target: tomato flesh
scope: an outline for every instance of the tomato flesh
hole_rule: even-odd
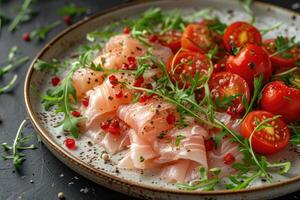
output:
[[[289,129],[285,123],[279,118],[274,120],[266,123],[254,132],[251,140],[252,144],[253,150],[258,153],[267,155],[269,154],[273,154],[283,149],[288,145],[290,137],[290,133]],[[248,114],[242,123],[241,128],[241,133],[245,138],[249,138],[254,130],[258,124],[256,123],[260,123],[264,120],[274,117],[274,114],[266,111],[253,111]]]
[[[211,31],[209,29],[206,25],[202,24],[190,24],[185,28],[181,41],[181,46],[186,49],[197,52],[206,53],[210,50],[213,49],[216,45],[214,38]]]
[[[225,105],[224,107],[218,108],[217,107],[218,111],[224,112],[225,111],[231,115],[235,115],[244,111],[244,108],[242,104],[242,96],[245,95],[248,102],[249,102],[250,98],[250,91],[249,87],[247,83],[243,78],[236,74],[233,74],[229,72],[221,72],[219,73],[213,74],[213,75],[209,83],[210,88],[213,100],[216,101],[217,97],[221,102],[224,98],[232,96],[231,97],[235,96],[235,98],[230,101],[229,105]]]
[[[200,74],[200,79],[209,72],[208,71],[208,70],[210,66],[210,62],[207,56],[203,54],[196,52],[186,51],[182,51],[177,54],[173,56],[168,60],[167,67],[169,74],[173,81],[178,82],[180,86],[184,86],[185,85],[186,87],[190,86],[190,78],[193,78],[197,72]]]
[[[170,48],[174,54],[181,48],[181,42],[182,32],[174,30],[166,32],[162,35],[159,35],[158,38],[159,43]]]
[[[262,109],[282,116],[282,118],[286,123],[293,122],[299,119],[300,117],[300,90],[295,88],[290,87],[284,84],[284,82],[280,81],[275,81],[270,83],[265,86],[262,93],[261,104]]]
[[[253,89],[254,83],[254,77],[259,75],[262,74],[264,78],[264,82],[265,82],[270,79],[270,78],[272,74],[272,67],[271,62],[267,53],[263,48],[257,45],[253,44],[246,44],[236,56],[229,56],[226,63],[226,70],[239,75],[244,78],[247,82],[250,88]]]
[[[248,23],[239,21],[233,23],[229,26],[227,28],[225,31],[223,38],[224,44],[227,51],[232,52],[234,48],[238,48],[243,46],[248,43],[254,44],[258,44],[258,45],[262,44],[262,38],[261,34],[255,27]]]
[[[272,54],[276,53],[277,48],[274,39],[271,39],[264,41],[264,46],[268,53],[269,53],[270,59],[272,63],[273,71],[275,73],[281,72],[286,70],[289,68],[293,67],[298,60],[300,55],[300,49],[296,46],[280,54],[275,55],[273,56]]]

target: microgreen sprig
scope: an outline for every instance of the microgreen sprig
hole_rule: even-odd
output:
[[[24,0],[24,1],[19,12],[12,22],[8,28],[9,32],[11,32],[15,30],[20,24],[29,20],[30,20],[35,13],[30,9],[30,5],[32,4],[33,0]]]
[[[71,16],[71,17],[75,16],[79,16],[84,14],[87,13],[88,10],[86,8],[80,7],[77,6],[73,4],[68,4],[70,5],[67,5],[59,9],[58,13],[60,14],[58,15],[65,16]]]
[[[219,175],[221,171],[221,169],[219,168],[213,168],[208,171],[206,168],[202,167],[200,167],[199,170],[200,178],[189,182],[190,183],[177,183],[176,185],[179,189],[192,190],[196,190],[200,189],[203,191],[209,191],[214,190],[216,185],[220,182]],[[214,178],[209,179],[208,176],[208,172],[211,172],[214,176]]]
[[[49,32],[61,24],[61,21],[57,20],[59,21],[56,21],[48,25],[39,27],[31,32],[30,35],[30,39],[34,39],[38,41],[43,41],[46,37]]]
[[[22,137],[22,133],[23,129],[25,126],[27,121],[25,120],[23,120],[19,127],[15,138],[12,146],[10,146],[6,143],[3,143],[1,144],[4,151],[9,152],[7,151],[12,150],[12,155],[8,155],[2,156],[4,160],[12,159],[13,161],[13,165],[14,165],[16,169],[20,169],[20,168],[22,164],[26,159],[25,157],[26,155],[22,153],[19,152],[19,150],[33,150],[37,148],[36,146],[32,144],[28,146],[23,146],[27,143],[32,139],[32,135],[27,135],[29,136]]]

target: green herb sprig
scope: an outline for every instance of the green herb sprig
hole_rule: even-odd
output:
[[[210,191],[215,189],[216,185],[220,182],[219,175],[221,171],[219,168],[213,168],[208,171],[206,168],[202,167],[200,167],[199,170],[200,178],[189,182],[190,183],[177,183],[176,185],[179,189],[192,190],[196,190],[200,189],[203,191]],[[208,172],[210,172],[213,174],[214,178],[209,179],[208,176]]]
[[[59,19],[58,21],[56,21],[48,25],[38,27],[37,29],[33,30],[30,34],[30,39],[34,39],[38,41],[42,41],[45,40],[46,37],[48,33],[58,26],[62,23]]]
[[[33,135],[29,135],[24,137],[22,137],[22,131],[26,124],[26,120],[23,120],[19,127],[15,138],[12,146],[8,145],[7,143],[3,143],[1,144],[3,149],[8,153],[11,149],[12,153],[11,155],[3,155],[2,158],[6,160],[12,159],[11,160],[13,161],[13,165],[14,165],[16,169],[20,169],[20,168],[22,164],[26,159],[26,155],[18,151],[23,150],[33,150],[37,148],[34,144],[32,144],[28,146],[25,144],[32,140]]]
[[[24,1],[19,12],[15,18],[13,20],[8,28],[9,32],[11,32],[13,31],[22,23],[30,20],[36,13],[31,10],[30,7],[33,2],[33,0],[24,0]]]
[[[70,5],[67,5],[59,9],[58,13],[60,14],[58,15],[64,16],[68,16],[72,17],[75,16],[79,16],[87,13],[88,10],[85,8],[77,6],[73,4],[68,4]]]
[[[272,57],[273,57],[277,55],[282,55],[284,57],[289,58],[293,56],[285,51],[292,49],[290,48],[292,48],[296,46],[299,46],[300,44],[299,42],[296,42],[296,38],[295,36],[291,38],[286,38],[282,36],[277,36],[275,40],[275,42],[276,52],[275,52],[269,56]]]

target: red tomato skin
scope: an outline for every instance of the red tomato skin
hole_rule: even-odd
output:
[[[232,47],[231,43],[233,42],[235,47],[239,48],[243,46],[248,43],[253,44],[258,44],[258,45],[262,44],[262,38],[261,34],[255,27],[248,23],[240,21],[232,23],[230,26],[229,25],[226,29],[223,38],[225,48],[230,52],[232,51]],[[243,39],[239,39],[241,38],[240,36],[242,35],[247,37]]]
[[[279,124],[280,127],[284,127],[280,130],[284,131],[285,137],[284,141],[276,146],[267,143],[256,137],[255,138],[255,134],[253,135],[252,140],[252,146],[255,152],[265,155],[270,155],[275,153],[283,149],[288,145],[290,138],[290,133],[289,129],[285,123],[280,119],[276,119],[276,120]],[[254,117],[258,117],[263,115],[268,117],[269,118],[274,117],[274,114],[271,113],[266,111],[251,111],[246,117],[242,123],[241,127],[241,131],[240,131],[243,137],[248,138],[250,137],[250,135],[254,129],[253,125],[254,119]]]
[[[195,76],[196,72],[200,72],[200,78],[201,78],[208,73],[207,72],[210,66],[210,62],[207,56],[204,54],[187,50],[182,50],[184,51],[181,51],[177,54],[169,58],[169,59],[166,66],[168,71],[171,78],[174,82],[178,82],[180,87],[184,86],[182,82],[183,78],[182,80],[183,77],[185,82],[186,80],[186,87],[190,86],[189,78]],[[194,60],[193,64],[189,65],[187,65],[187,63],[180,65],[180,67],[176,67],[183,59],[186,60]],[[197,61],[201,61],[198,67],[197,65]],[[175,70],[173,74],[173,72],[174,68]]]
[[[264,82],[268,81],[270,78],[272,74],[272,67],[271,62],[267,53],[263,48],[255,44],[246,44],[246,46],[235,56],[229,56],[226,63],[226,70],[239,75],[244,78],[247,82],[250,88],[253,89],[254,83],[253,81],[255,76],[262,74],[263,74],[264,78]]]
[[[277,115],[281,115],[283,120],[287,123],[293,122],[300,118],[300,90],[298,89],[287,86],[284,82],[280,81],[275,81],[266,85],[263,90],[262,94],[261,105],[262,109],[270,112]]]
[[[246,94],[246,98],[249,103],[250,99],[250,90],[248,85],[246,81],[240,76],[239,75],[228,72],[220,72],[212,75],[212,77],[210,81],[210,89],[212,93],[215,89],[219,95],[222,96],[222,94],[226,95],[226,91],[230,93],[232,93],[226,96],[240,93],[242,95]],[[238,97],[233,101],[233,105],[228,107],[225,111],[229,114],[232,115],[236,115],[244,111],[244,108],[241,102],[242,102],[242,96],[239,97]],[[222,83],[227,85],[220,86],[219,82],[224,82]],[[214,99],[214,95],[212,94],[213,99]],[[219,110],[221,112],[225,110]],[[232,86],[227,86],[229,85],[234,85]],[[221,81],[224,80],[226,81]]]
[[[179,31],[175,31],[175,30],[173,31],[169,31],[162,35],[158,36],[158,39],[159,43],[170,48],[174,54],[181,48],[181,41],[182,33]]]
[[[269,54],[273,69],[273,73],[278,73],[286,70],[294,66],[297,61],[299,58],[300,54],[300,50],[299,49],[295,49],[298,50],[298,56],[294,56],[293,58],[284,58],[280,56],[276,55],[275,56],[271,56],[272,54],[273,53],[269,51],[267,47],[267,45],[275,41],[273,40],[275,39],[271,39],[264,41],[264,47],[268,53]]]
[[[183,33],[183,35],[181,39],[181,44],[182,48],[197,52],[204,53],[204,54],[208,52],[209,50],[214,48],[215,46],[216,45],[214,41],[213,36],[207,26],[203,24],[189,24],[185,29]]]

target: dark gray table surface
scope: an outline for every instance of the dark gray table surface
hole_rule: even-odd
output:
[[[68,200],[75,200],[79,199],[86,200],[96,199],[107,200],[112,200],[117,199],[128,200],[133,198],[116,192],[100,186],[82,177],[70,169],[53,156],[43,144],[39,143],[34,139],[39,148],[37,150],[25,152],[27,158],[22,167],[21,173],[16,173],[10,161],[4,161],[0,159],[0,200],[8,199],[11,200],[19,199],[42,200],[50,200],[57,199],[57,192],[63,192]],[[52,0],[44,1],[37,1],[35,7],[41,12],[35,19],[23,25],[13,34],[7,33],[6,28],[0,32],[0,65],[3,64],[9,50],[13,45],[17,45],[22,51],[24,55],[28,55],[32,59],[35,55],[42,47],[45,43],[37,43],[33,42],[29,43],[22,41],[21,36],[24,32],[29,31],[40,24],[46,24],[60,18],[57,14],[57,9],[69,2],[73,2],[77,5],[91,9],[91,13],[109,8],[125,2],[121,0],[75,0],[71,1],[61,0]],[[0,143],[5,142],[11,143],[14,138],[19,124],[26,116],[26,111],[23,98],[23,83],[29,62],[17,70],[19,77],[18,83],[13,92],[6,94],[0,96]],[[4,11],[13,15],[22,1],[20,0],[10,0],[7,4],[0,5],[0,11]],[[295,8],[300,1],[294,0],[287,0],[283,1],[273,0],[262,0],[268,2],[282,6],[290,9]],[[67,27],[61,24],[57,29],[50,33],[46,40],[48,40],[59,32]],[[283,200],[300,198],[300,191],[281,198]],[[30,124],[25,131],[25,133],[34,132]],[[8,74],[3,80],[8,80],[12,74]],[[3,153],[1,148],[0,154]],[[300,11],[299,7],[296,11]]]

